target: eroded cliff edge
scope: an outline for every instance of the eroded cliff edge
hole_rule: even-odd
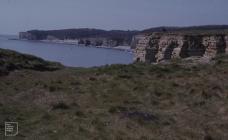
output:
[[[199,57],[201,59],[209,60],[213,58],[219,54],[228,54],[228,33],[226,32],[221,32],[213,33],[215,32],[200,33],[178,32],[165,32],[161,33],[156,32],[158,33],[153,33],[149,35],[140,36],[140,38],[137,42],[135,49],[135,55],[134,60],[140,62],[154,63],[172,59],[177,58]]]
[[[71,43],[79,45],[92,46],[105,46],[109,47],[124,46],[130,46],[131,41],[132,37],[138,33],[138,31],[134,31],[114,30],[110,30],[110,31],[98,29],[80,28],[78,29],[73,29],[53,30],[45,30],[47,31],[39,30],[32,30],[24,32],[20,32],[19,34],[19,38],[22,39],[29,40],[33,40],[54,41],[62,41],[65,43]]]

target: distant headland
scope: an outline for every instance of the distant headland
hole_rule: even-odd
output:
[[[224,30],[228,30],[228,25],[206,25],[202,26],[198,26],[180,27],[168,27],[164,26],[153,28],[151,28],[139,31],[135,30],[131,31],[117,30],[110,30],[110,31],[98,29],[83,28],[73,29],[51,30],[32,30],[24,32],[20,32],[19,35],[19,39],[31,40],[47,42],[59,43],[68,44],[78,45],[89,46],[103,47],[110,48],[122,49],[126,50],[131,49],[135,49],[137,44],[142,38],[155,32],[160,32],[164,33],[169,32],[182,32],[191,31],[189,32],[196,31],[201,31]]]
[[[130,46],[132,38],[139,32],[137,31],[129,31],[113,30],[109,31],[97,29],[80,28],[82,29],[74,29],[54,30],[45,31],[37,30],[33,30],[25,32],[20,32],[19,34],[19,38],[21,39],[34,40],[38,40],[46,42],[52,42],[59,43],[72,44],[88,46],[94,46],[99,47],[101,46],[106,47],[110,47],[112,48],[122,46]]]

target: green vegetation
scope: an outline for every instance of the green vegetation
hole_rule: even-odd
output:
[[[64,67],[60,65],[62,64],[57,63],[49,62],[42,60],[44,59],[39,58],[29,55],[20,54],[16,52],[8,50],[0,49],[0,75],[4,75],[9,73],[10,71],[24,69],[31,69],[41,71],[51,71],[59,69]]]
[[[169,64],[153,65],[142,64],[120,65],[116,65],[85,69],[83,68],[64,68],[54,71],[37,71],[30,67],[25,67],[20,70],[10,72],[7,76],[0,76],[0,129],[3,133],[4,121],[19,121],[19,135],[16,137],[4,137],[0,134],[0,139],[13,140],[33,140],[37,139],[44,140],[136,140],[195,140],[199,139],[206,140],[223,140],[228,139],[228,69],[228,56],[221,56],[214,59],[212,64],[197,65],[193,64],[189,65],[179,60],[175,60]]]

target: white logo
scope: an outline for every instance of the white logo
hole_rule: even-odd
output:
[[[5,122],[5,136],[16,136],[18,133],[18,122]]]

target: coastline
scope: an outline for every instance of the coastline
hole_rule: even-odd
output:
[[[131,53],[133,53],[133,49],[131,49],[131,46],[118,46],[114,47],[104,46],[97,46],[89,45],[87,46],[83,44],[78,44],[78,42],[77,41],[61,40],[36,40],[20,39],[8,39],[10,40],[14,40],[29,41],[39,42],[46,43],[58,44],[71,45],[75,45],[77,48],[77,46],[82,47],[87,47],[96,48],[111,49],[116,50],[123,51]]]

